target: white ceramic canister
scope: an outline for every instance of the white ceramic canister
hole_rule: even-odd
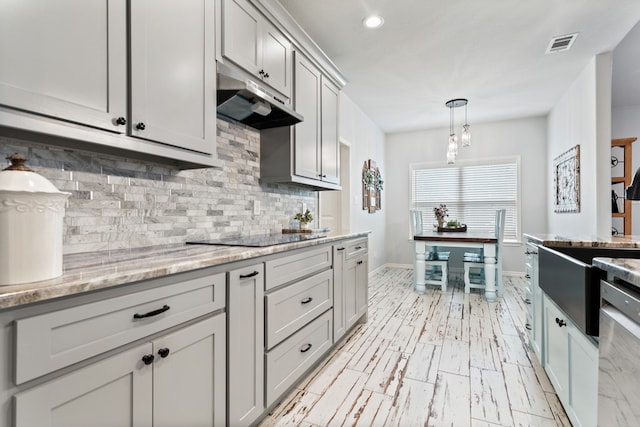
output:
[[[33,282],[51,279],[62,275],[63,267],[63,221],[66,201],[71,193],[60,191],[49,181],[24,165],[26,158],[18,153],[6,158],[11,161],[11,165],[0,172],[0,286]]]

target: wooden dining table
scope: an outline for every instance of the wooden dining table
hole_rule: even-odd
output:
[[[438,251],[437,247],[481,248],[483,253],[485,284],[485,297],[487,301],[492,302],[496,300],[496,270],[497,256],[502,256],[497,251],[498,240],[494,233],[490,232],[476,232],[472,231],[458,232],[448,232],[428,231],[428,230],[414,236],[415,268],[414,281],[415,291],[421,294],[426,293],[425,272],[425,264],[426,254],[433,251]]]

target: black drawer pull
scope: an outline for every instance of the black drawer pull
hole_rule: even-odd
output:
[[[532,330],[532,329],[531,325],[527,323],[526,325],[525,323],[525,328],[528,330]]]
[[[529,305],[531,304],[531,300],[527,298],[528,299],[524,299],[525,304],[529,304]]]
[[[301,351],[299,352],[304,353],[311,349],[312,345],[311,343],[309,343],[303,348],[299,350]]]
[[[567,326],[567,325],[566,321],[558,318],[555,319],[555,320],[559,327],[566,326]]]
[[[311,297],[307,297],[307,298],[301,301],[301,304],[307,304],[311,302],[312,300],[312,298]]]
[[[344,247],[339,247],[341,248],[337,248],[337,251],[342,251],[346,248]]]
[[[161,358],[165,358],[168,357],[169,353],[170,353],[170,349],[165,347],[158,350],[158,354],[159,354]]]
[[[151,317],[156,316],[169,310],[171,306],[165,305],[162,306],[164,307],[149,312],[144,314],[137,314],[139,313],[134,314],[133,318],[135,319],[139,319]]]
[[[530,279],[532,277],[528,274],[524,274],[526,275],[524,276],[526,279]]]
[[[355,250],[359,250],[363,248],[361,246],[357,246],[356,245]]]
[[[244,279],[253,277],[258,275],[259,273],[258,271],[254,271],[254,272],[244,275],[241,274],[239,277],[240,279]]]
[[[363,263],[364,262],[361,260],[356,263],[359,265]]]
[[[146,365],[150,365],[152,362],[153,364],[154,358],[155,358],[153,354],[147,354],[142,357],[142,362]]]

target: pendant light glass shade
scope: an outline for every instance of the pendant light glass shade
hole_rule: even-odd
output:
[[[471,138],[470,125],[466,124],[463,127],[461,138],[462,144],[463,147],[467,147],[471,145]]]
[[[467,122],[467,109],[468,99],[458,98],[447,101],[445,104],[450,110],[450,133],[447,154],[447,164],[453,164],[458,153],[458,138],[454,130],[454,108],[465,106],[465,123],[462,129],[461,138],[463,148],[464,147],[470,146],[471,140],[470,126]]]

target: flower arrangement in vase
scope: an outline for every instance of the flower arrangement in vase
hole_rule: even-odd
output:
[[[435,207],[434,210],[434,214],[437,220],[438,224],[439,227],[443,227],[445,223],[445,218],[448,217],[448,210],[446,204],[440,204],[439,207]]]

